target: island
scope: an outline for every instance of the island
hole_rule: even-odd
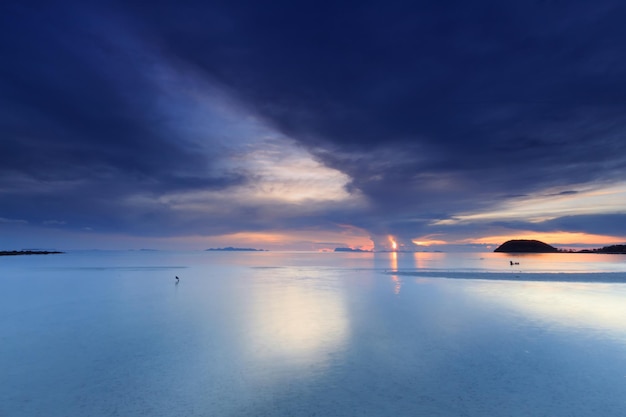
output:
[[[268,250],[263,249],[247,248],[227,247],[223,247],[225,248],[210,248],[205,250],[208,251],[218,251],[237,252],[241,251],[250,252],[264,252]]]
[[[362,253],[367,252],[371,252],[373,251],[355,248],[343,247],[339,247],[334,249],[334,252],[353,252]]]
[[[0,256],[7,256],[28,255],[40,255],[57,254],[61,254],[65,252],[57,251],[46,251],[30,250],[26,250],[18,251],[14,250],[12,251],[0,251]]]
[[[494,252],[513,253],[557,253],[560,251],[558,249],[550,245],[540,241],[536,240],[527,240],[521,239],[519,240],[510,240],[504,243],[494,250]]]

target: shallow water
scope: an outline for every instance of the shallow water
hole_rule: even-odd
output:
[[[62,255],[2,257],[0,265],[0,416],[387,416],[625,416],[626,405],[626,257],[617,255],[565,254],[513,257],[503,254],[385,253],[373,254],[273,253],[74,252]],[[173,276],[182,277],[177,286]]]

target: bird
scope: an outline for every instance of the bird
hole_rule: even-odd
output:
[[[176,284],[178,284],[180,279],[179,278],[178,276],[175,276],[176,282]]]

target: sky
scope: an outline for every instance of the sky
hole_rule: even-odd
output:
[[[598,247],[626,242],[626,8],[624,1],[343,1],[105,1],[25,1],[1,2],[0,19],[0,249],[43,248],[74,249],[199,249],[228,246],[286,250],[327,250],[337,247],[388,250],[395,244],[400,250],[491,250],[510,238],[536,238],[559,247]]]

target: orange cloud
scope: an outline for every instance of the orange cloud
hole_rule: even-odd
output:
[[[412,242],[416,245],[420,246],[443,245],[450,243],[448,242],[439,238],[440,234],[429,234],[431,235],[427,235],[413,239]]]
[[[214,246],[231,246],[250,247],[274,250],[294,250],[317,251],[332,250],[336,247],[347,247],[368,250],[373,249],[373,243],[365,230],[351,226],[339,225],[337,231],[317,230],[308,230],[257,232],[243,232],[206,238],[205,245]]]

